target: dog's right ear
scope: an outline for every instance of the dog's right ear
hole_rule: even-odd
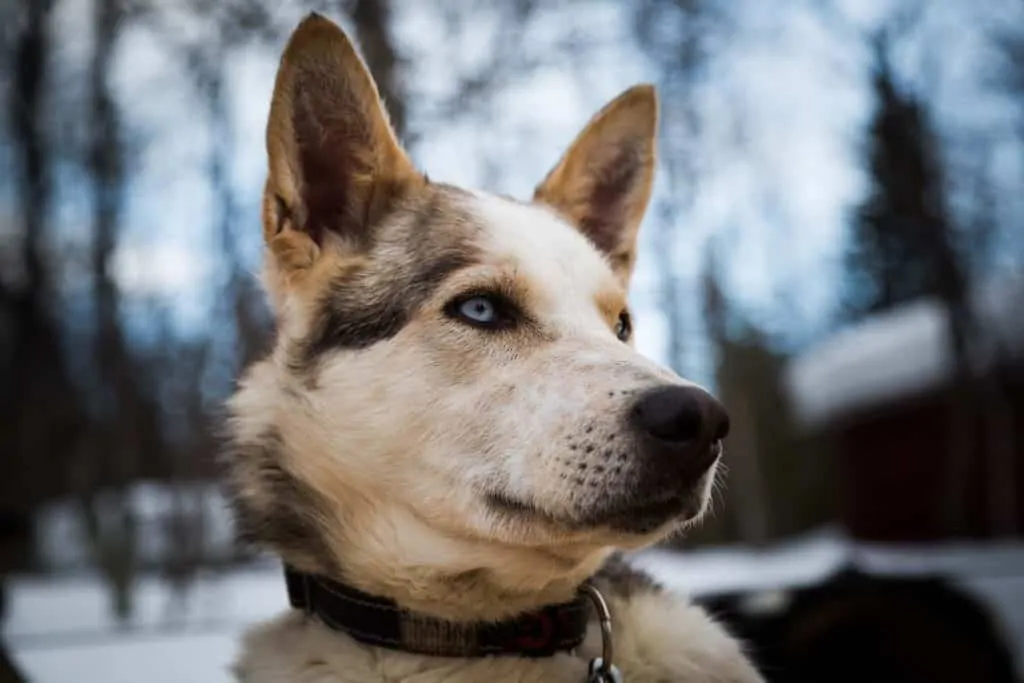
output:
[[[263,203],[264,238],[279,267],[286,272],[311,266],[328,243],[355,250],[364,245],[375,222],[400,198],[426,181],[415,169],[393,132],[372,77],[345,33],[334,23],[313,12],[297,26],[285,48],[278,71],[270,111],[266,138],[269,172]]]

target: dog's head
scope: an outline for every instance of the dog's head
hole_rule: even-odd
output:
[[[529,203],[433,183],[415,169],[392,131],[371,77],[340,28],[315,15],[300,24],[285,50],[275,86],[267,134],[269,173],[264,199],[265,277],[279,329],[273,356],[251,368],[232,402],[234,447],[230,460],[240,522],[250,535],[302,568],[343,574],[366,589],[389,593],[426,587],[437,573],[500,585],[511,592],[578,581],[614,548],[645,546],[702,512],[728,423],[723,410],[707,393],[633,351],[626,291],[635,260],[637,231],[650,194],[655,161],[656,97],[650,85],[631,88],[599,112],[537,189]]]

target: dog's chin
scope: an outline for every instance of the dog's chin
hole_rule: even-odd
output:
[[[667,535],[677,528],[700,517],[707,505],[708,495],[702,486],[684,491],[665,490],[642,498],[629,498],[621,500],[610,498],[594,506],[580,521],[583,526],[608,529],[614,533],[647,537],[653,535]]]
[[[571,515],[559,515],[548,513],[537,507],[500,494],[489,494],[487,498],[490,507],[527,523],[534,522],[558,527],[570,532],[591,532],[605,530],[618,537],[633,536],[648,543],[652,537],[665,536],[700,517],[706,508],[710,497],[707,483],[710,472],[697,485],[680,490],[667,488],[638,495],[634,492],[620,495],[606,494]]]

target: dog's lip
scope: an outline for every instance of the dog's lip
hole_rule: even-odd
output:
[[[626,520],[652,520],[659,519],[666,522],[683,514],[690,503],[693,492],[688,490],[683,491],[673,490],[640,500],[632,500],[610,506],[600,511],[595,517],[594,522],[608,524],[614,526]]]
[[[494,507],[518,514],[538,512],[535,507],[519,499],[510,496],[504,492],[494,491],[490,491],[485,494],[485,498],[488,504]]]
[[[489,507],[509,515],[538,519],[553,524],[565,523],[534,505],[521,499],[513,497],[504,492],[498,491],[490,491],[484,494],[484,498]]]
[[[553,525],[575,528],[590,528],[604,526],[625,531],[635,530],[636,533],[646,533],[685,514],[692,505],[693,491],[672,491],[642,500],[633,500],[598,510],[584,518],[559,518],[519,499],[514,498],[503,492],[488,492],[485,496],[486,501],[492,508],[516,517],[540,520]]]

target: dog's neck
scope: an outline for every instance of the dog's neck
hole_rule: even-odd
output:
[[[539,546],[509,545],[463,533],[441,531],[398,503],[386,506],[386,513],[350,515],[339,508],[334,518],[340,520],[327,542],[335,561],[334,567],[304,566],[286,555],[283,559],[297,568],[348,584],[365,593],[389,599],[404,609],[452,621],[500,620],[573,599],[580,585],[596,573],[614,549],[594,543],[550,544]]]
[[[517,549],[513,557],[505,558],[505,567],[498,552],[498,560],[488,566],[464,569],[441,566],[392,564],[386,572],[370,572],[350,557],[344,567],[327,572],[314,566],[305,570],[351,586],[365,593],[390,600],[405,610],[455,622],[494,621],[507,619],[574,599],[580,586],[598,571],[609,553],[600,552],[558,573],[548,573],[554,560],[542,552]]]

